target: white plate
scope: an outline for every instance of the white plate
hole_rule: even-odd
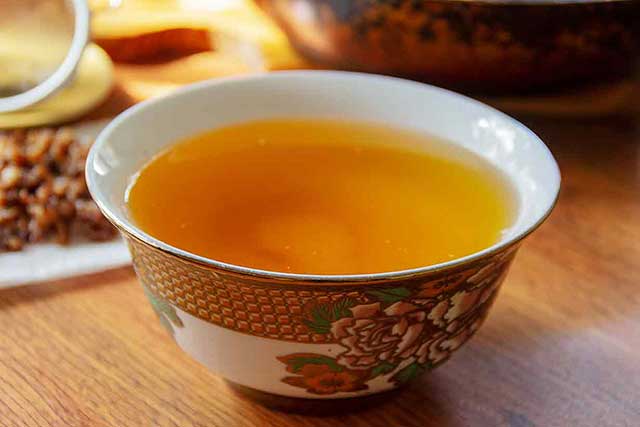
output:
[[[107,270],[130,264],[130,257],[124,242],[119,238],[106,242],[92,242],[82,241],[77,239],[67,246],[55,244],[35,244],[26,246],[24,250],[17,252],[8,252],[0,253],[0,288],[65,278]],[[84,142],[90,143],[101,129],[106,125],[109,121],[96,121],[75,128],[77,136]]]

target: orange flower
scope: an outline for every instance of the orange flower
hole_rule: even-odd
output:
[[[367,388],[361,376],[351,371],[332,372],[328,371],[316,376],[312,376],[306,377],[302,376],[290,377],[286,377],[282,380],[288,384],[298,387],[304,388],[309,392],[314,394],[325,395],[333,394],[337,392],[351,392],[363,390]]]
[[[322,355],[306,353],[297,353],[277,358],[282,362],[287,364],[287,371],[297,374],[296,376],[289,376],[282,379],[283,382],[293,386],[302,388],[311,393],[321,395],[327,395],[339,392],[351,392],[363,390],[368,388],[365,383],[370,374],[370,370],[352,370],[344,367],[336,363],[335,359]]]

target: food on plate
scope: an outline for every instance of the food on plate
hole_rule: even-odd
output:
[[[210,35],[209,23],[202,11],[186,10],[181,3],[174,0],[133,0],[124,2],[116,8],[96,1],[90,3],[93,11],[92,22],[92,37],[97,44],[104,48],[114,61],[139,63],[180,56],[211,50],[213,46]]]
[[[88,193],[84,175],[85,162],[89,146],[76,139],[72,128],[52,129],[0,131],[0,252],[21,250],[27,243],[54,241],[63,244],[68,243],[72,234],[97,241],[108,240],[115,236],[116,230],[102,215]]]
[[[212,46],[208,30],[181,28],[176,28],[151,33],[117,38],[96,38],[95,42],[103,48],[115,62],[142,62],[158,58],[174,57],[211,50]]]
[[[114,77],[113,63],[105,51],[96,45],[92,43],[86,47],[72,79],[61,89],[45,100],[29,107],[15,111],[0,114],[0,130],[44,126],[51,126],[58,123],[64,123],[87,113],[103,101],[111,93]],[[19,52],[21,47],[17,45],[9,49],[0,41],[0,50],[9,55],[7,58],[20,62]]]

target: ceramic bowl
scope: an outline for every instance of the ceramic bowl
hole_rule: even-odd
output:
[[[86,172],[90,191],[103,213],[120,229],[130,248],[136,273],[162,324],[186,353],[231,382],[269,393],[301,398],[337,398],[358,396],[392,389],[441,364],[476,332],[487,315],[522,239],[538,227],[552,210],[561,180],[555,160],[538,137],[518,122],[485,105],[443,89],[389,77],[340,72],[306,71],[277,73],[211,81],[184,88],[166,97],[145,102],[122,113],[100,134],[89,155]],[[155,154],[181,138],[210,129],[244,121],[279,117],[337,118],[376,122],[430,133],[475,152],[503,171],[518,191],[520,213],[500,242],[478,253],[449,262],[410,270],[368,275],[321,276],[272,272],[237,266],[204,258],[168,245],[139,229],[129,216],[124,201],[130,180]]]
[[[460,89],[489,93],[503,93],[537,91],[581,85],[593,82],[619,79],[632,74],[640,58],[640,1],[634,0],[336,0],[255,0],[278,23],[293,44],[303,55],[322,66],[403,76]]]

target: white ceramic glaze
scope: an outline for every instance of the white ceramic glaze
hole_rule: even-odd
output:
[[[215,287],[221,272],[233,278],[281,282],[291,288],[287,281],[352,285],[365,282],[399,281],[439,272],[460,269],[475,262],[478,267],[470,282],[492,268],[503,251],[509,262],[515,252],[514,244],[538,226],[551,211],[559,191],[560,175],[555,161],[547,148],[537,136],[517,121],[483,104],[449,91],[426,85],[394,78],[354,73],[318,71],[295,71],[209,81],[187,87],[167,97],[146,102],[129,109],[113,121],[101,134],[91,150],[87,165],[87,180],[92,195],[104,213],[131,239],[134,263],[144,285],[149,276],[145,271],[150,260],[136,252],[137,245],[146,246],[145,251],[165,253],[204,267],[193,275],[181,273],[182,261],[178,261],[178,269],[155,265],[149,269],[163,270],[161,278],[173,274],[172,282],[199,280],[197,274],[206,274]],[[458,260],[414,270],[368,275],[336,276],[297,275],[256,270],[205,259],[162,243],[137,228],[129,219],[124,201],[128,185],[139,169],[161,150],[179,139],[202,131],[243,121],[277,117],[337,118],[370,121],[426,132],[467,148],[485,158],[508,176],[521,199],[518,218],[499,243],[486,250]],[[179,320],[179,327],[173,327],[174,338],[180,347],[209,368],[232,381],[267,392],[297,397],[349,397],[386,390],[394,386],[384,374],[368,382],[366,390],[319,396],[283,382],[283,363],[277,358],[290,353],[318,353],[332,357],[346,350],[338,341],[322,344],[297,342],[260,337],[216,325],[192,314],[174,304],[171,308]],[[506,260],[498,273],[487,282],[497,289],[508,267]],[[222,287],[229,279],[218,281]],[[477,329],[480,319],[469,335]],[[486,265],[478,265],[486,258]]]

